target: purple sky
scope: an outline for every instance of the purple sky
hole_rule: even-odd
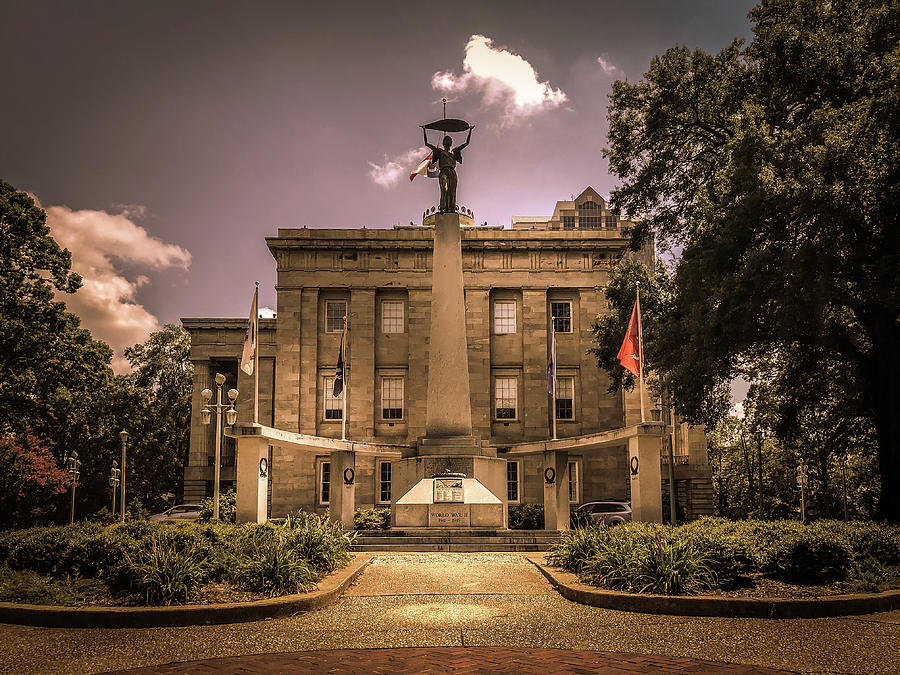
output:
[[[143,339],[155,326],[187,316],[246,316],[255,279],[260,281],[260,304],[274,307],[275,265],[263,241],[280,227],[384,227],[421,220],[422,210],[438,202],[437,181],[407,176],[423,155],[419,125],[441,117],[440,96],[449,96],[448,113],[477,125],[460,171],[459,203],[475,210],[476,221],[509,226],[511,215],[548,215],[557,202],[591,185],[606,197],[613,183],[600,150],[605,146],[607,98],[613,79],[639,80],[653,56],[676,44],[718,51],[736,37],[750,38],[749,0],[537,2],[233,2],[161,1],[52,2],[0,0],[0,61],[3,65],[3,103],[0,107],[0,178],[36,195],[49,213],[54,234],[73,251],[74,266],[88,281],[70,306],[94,333],[117,348]]]

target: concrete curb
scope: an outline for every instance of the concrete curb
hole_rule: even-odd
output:
[[[370,555],[355,555],[347,566],[337,570],[320,581],[316,591],[244,603],[230,603],[211,605],[190,605],[159,607],[71,607],[0,603],[0,623],[48,627],[85,628],[131,628],[235,623],[261,620],[292,615],[331,604],[342,594],[372,560]]]
[[[578,582],[575,575],[561,570],[548,567],[543,557],[528,556],[528,560],[534,564],[564,598],[578,603],[602,608],[641,613],[695,616],[786,619],[793,618],[816,618],[866,614],[900,609],[900,591],[888,591],[877,594],[858,594],[829,596],[810,599],[739,598],[712,596],[677,596],[643,595],[603,590]]]

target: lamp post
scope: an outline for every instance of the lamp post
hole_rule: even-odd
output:
[[[80,475],[80,469],[81,461],[77,459],[78,455],[76,450],[66,459],[68,471],[72,474],[71,511],[70,516],[70,524],[74,523],[75,505],[75,492],[78,479]]]
[[[217,395],[215,404],[211,404],[212,393],[211,389],[204,389],[201,393],[204,403],[204,407],[201,411],[201,420],[204,425],[208,425],[211,420],[211,413],[210,408],[216,408],[216,431],[213,491],[213,521],[219,521],[219,497],[222,437],[224,433],[224,427],[222,423],[222,411],[225,410],[227,425],[233,427],[237,418],[237,412],[234,407],[234,403],[240,393],[235,389],[229,389],[227,394],[230,404],[223,403],[223,390],[226,379],[223,374],[219,373],[215,376]]]
[[[800,490],[800,495],[801,501],[800,505],[801,509],[801,522],[805,523],[806,510],[805,505],[805,489],[807,486],[807,473],[805,464],[799,464],[797,480]]]
[[[112,498],[112,503],[111,510],[114,516],[116,512],[116,492],[120,482],[120,470],[118,467],[118,461],[113,460],[109,481],[109,485],[111,486]]]
[[[128,437],[128,432],[123,429],[119,434],[121,441],[121,456],[120,485],[120,521],[124,523],[125,519],[126,491],[125,485],[126,473],[126,449]]]

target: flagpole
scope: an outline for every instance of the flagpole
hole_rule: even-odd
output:
[[[344,321],[344,328],[342,338],[341,349],[343,389],[342,412],[342,440],[346,440],[347,416],[347,401],[349,392],[348,381],[348,363],[346,349],[347,325],[347,318],[345,314]]]
[[[642,424],[646,422],[645,411],[644,397],[645,399],[643,368],[644,362],[642,332],[642,325],[640,311],[639,299],[640,283],[637,281],[636,300],[638,326],[639,348],[640,352],[639,357],[639,377],[640,397],[641,419]]]
[[[254,346],[254,353],[253,357],[254,369],[254,408],[253,423],[258,425],[259,411],[259,377],[260,363],[258,355],[260,338],[259,329],[258,291],[259,281],[255,281],[255,297],[254,304],[255,314],[254,321],[256,325],[256,338]]]
[[[551,315],[551,357],[553,362],[552,381],[552,399],[551,403],[552,421],[552,440],[557,440],[557,422],[556,407],[557,385],[557,372],[558,365],[557,360],[555,336],[555,320]]]

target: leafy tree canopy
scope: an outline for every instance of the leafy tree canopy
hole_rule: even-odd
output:
[[[714,422],[726,412],[710,405],[711,394],[762,359],[805,353],[803,382],[815,377],[822,357],[851,375],[839,381],[845,400],[858,399],[878,436],[882,516],[900,523],[900,368],[900,230],[900,190],[900,3],[882,0],[768,0],[751,11],[755,38],[746,46],[738,40],[715,55],[676,46],[654,60],[640,83],[615,82],[609,113],[610,124],[608,158],[623,186],[611,194],[612,207],[642,219],[631,235],[635,249],[653,233],[665,244],[684,247],[674,277],[675,297],[667,330],[668,348],[658,350],[656,368],[665,373],[685,415],[694,422]]]

